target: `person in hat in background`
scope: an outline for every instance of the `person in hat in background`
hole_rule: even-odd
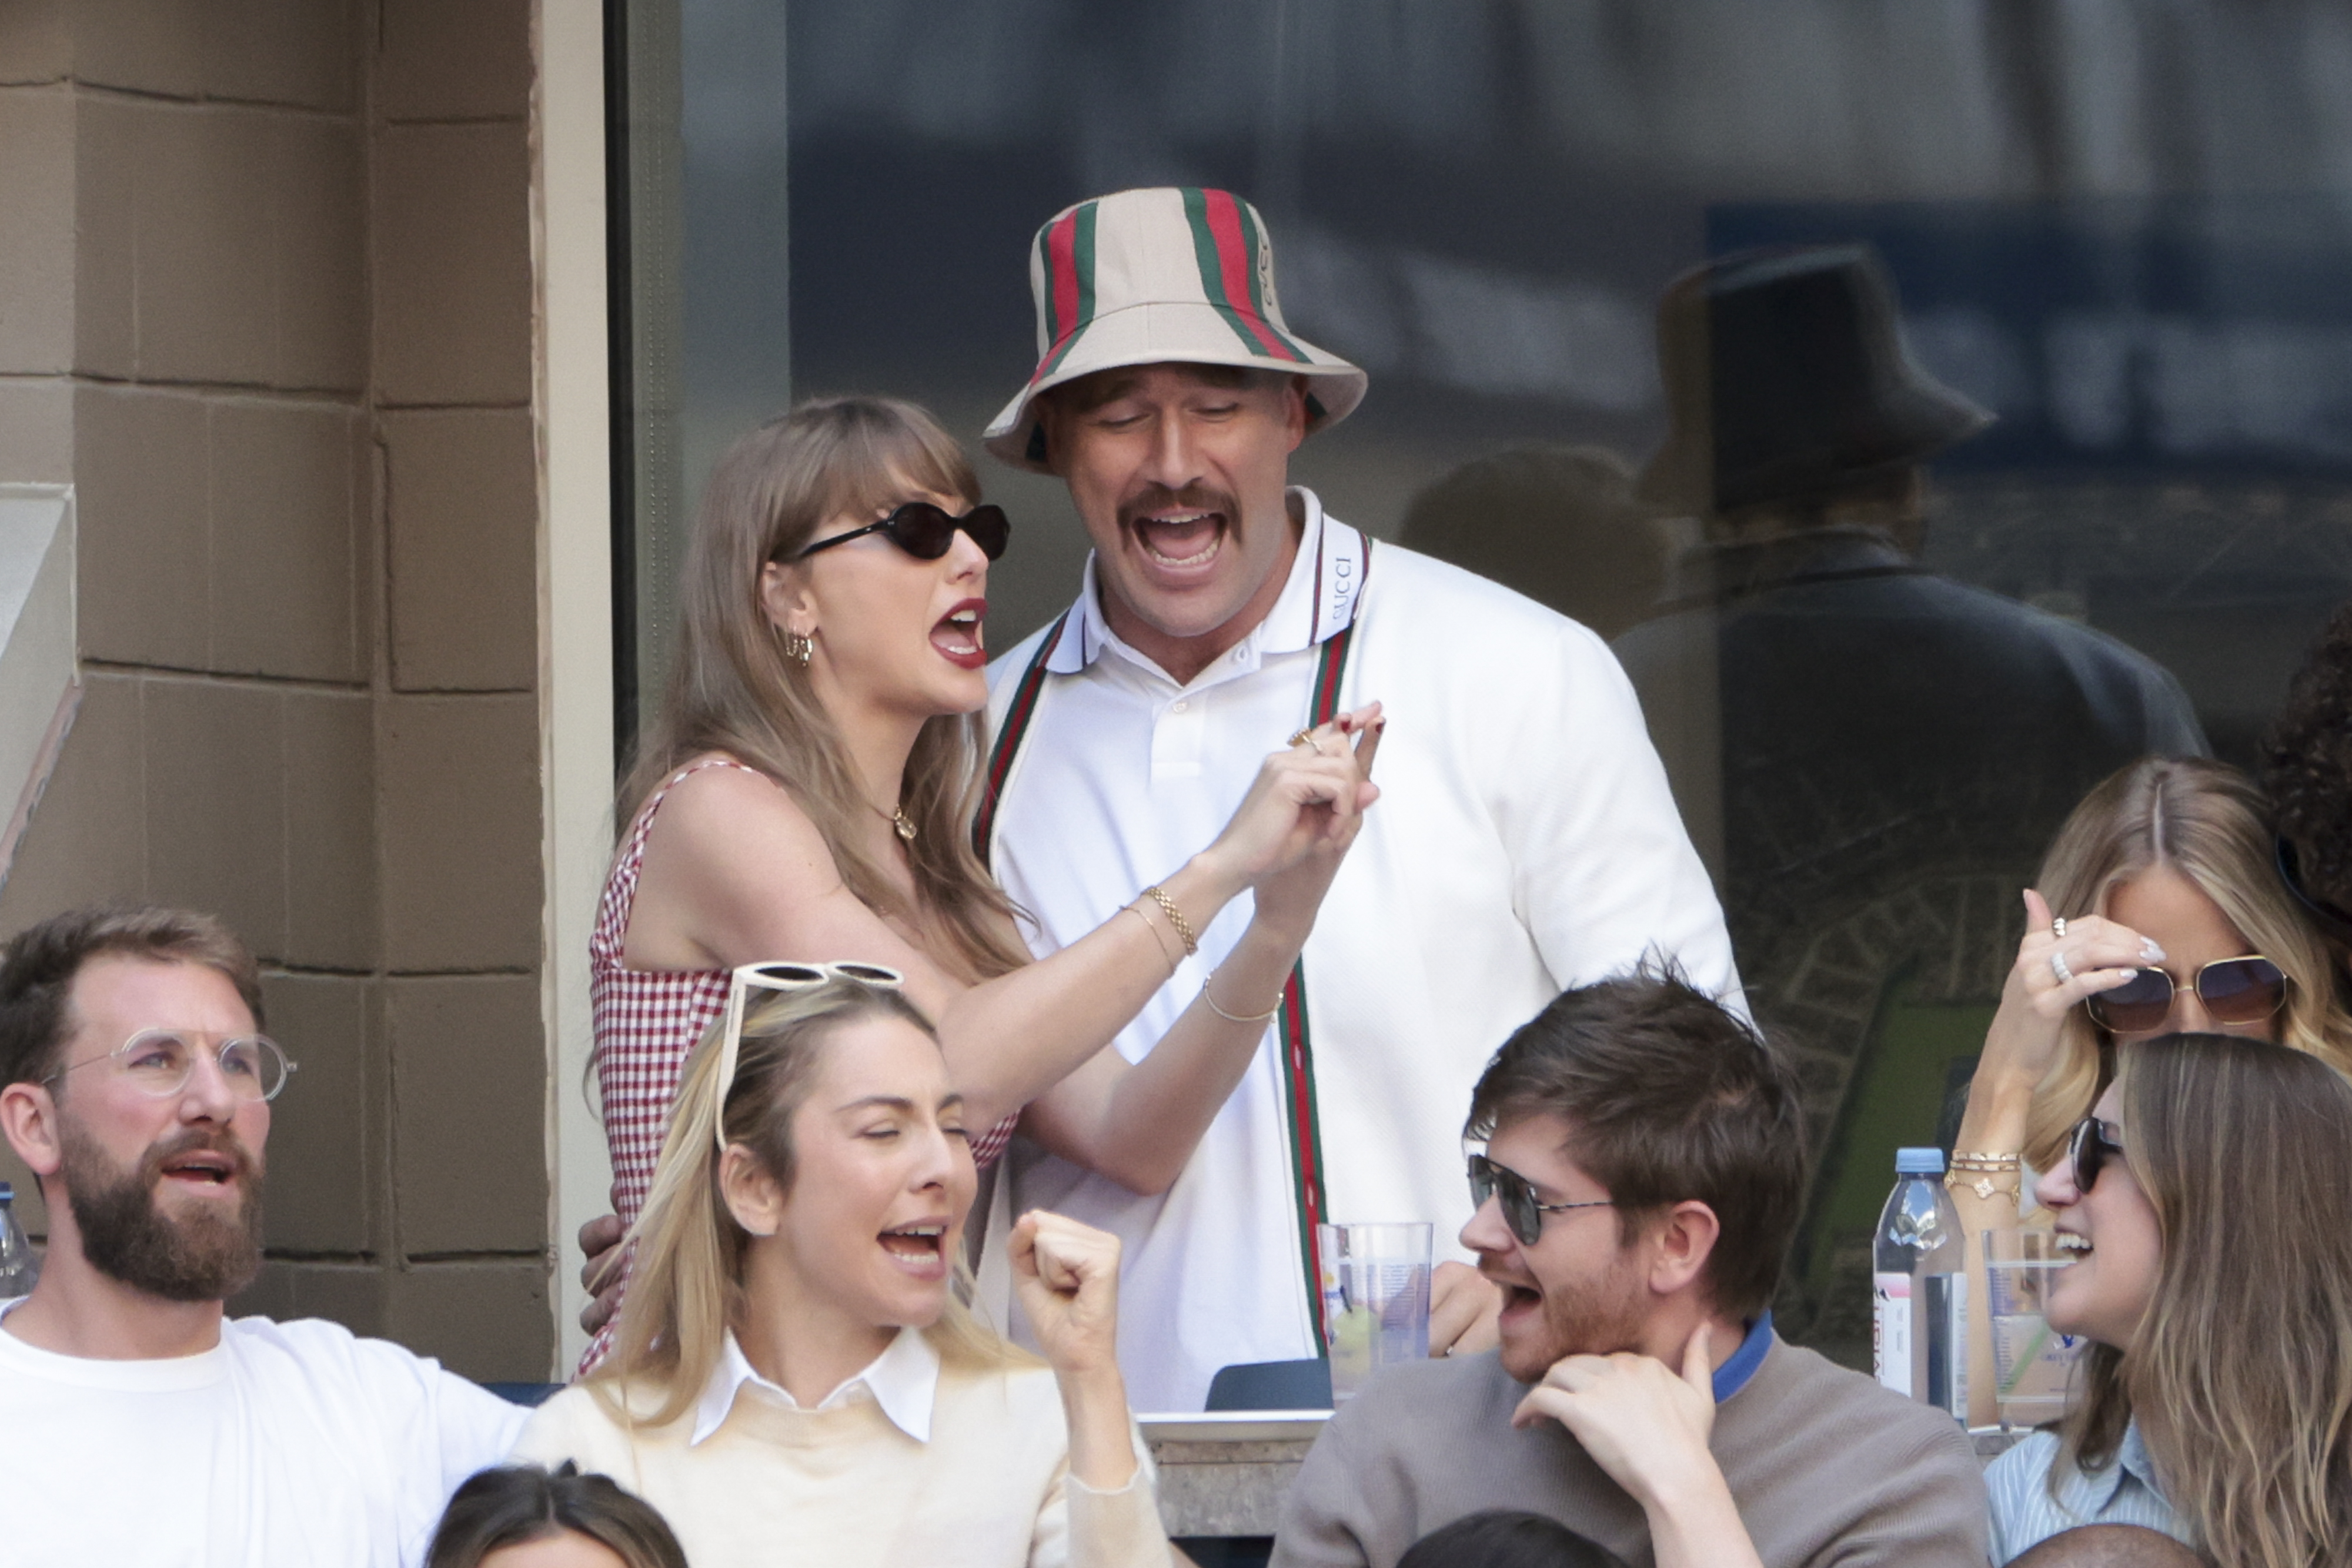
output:
[[[1562,990],[1661,956],[1738,1005],[1728,936],[1622,671],[1592,632],[1494,583],[1350,528],[1286,478],[1290,453],[1361,402],[1365,372],[1292,333],[1276,298],[1271,244],[1255,209],[1223,191],[1153,188],[1079,202],[1040,229],[1029,256],[1040,359],[984,438],[1004,461],[1062,477],[1094,546],[1075,604],[991,666],[993,747],[975,835],[1040,953],[1053,952],[1116,910],[1121,877],[1166,866],[1204,821],[1223,822],[1265,751],[1347,707],[1379,699],[1389,721],[1376,779],[1382,791],[1280,993],[1216,999],[1266,1026],[1265,1044],[1170,1189],[1143,1197],[1053,1154],[1054,1129],[1033,1111],[1005,1160],[995,1219],[1043,1206],[1120,1235],[1126,1253],[1119,1339],[1139,1409],[1197,1409],[1220,1367],[1315,1356],[1322,1342],[1316,1221],[1428,1220],[1443,1247],[1468,1217],[1451,1115],[1495,1041]],[[1116,1046],[1134,1058],[1195,998],[1247,918],[1241,902],[1187,934],[1184,963]],[[1460,1261],[1439,1270],[1431,1346],[1492,1344],[1496,1292]],[[1003,1300],[1002,1246],[984,1252],[982,1291]]]
[[[1919,565],[1927,457],[1981,431],[1992,416],[1911,362],[1900,341],[1892,281],[1865,246],[1750,251],[1708,262],[1670,284],[1659,306],[1659,350],[1672,428],[1638,484],[1645,498],[1698,518],[1704,539],[1676,562],[1664,610],[1616,640],[1695,837],[1717,874],[1738,953],[1758,1018],[1812,1051],[1808,1103],[1825,1180],[1858,1183],[1837,1212],[1874,1214],[1886,1171],[1843,1159],[1848,1141],[1926,1142],[1967,1068],[1927,1034],[1896,1039],[1911,1002],[1985,1009],[1998,1002],[2017,938],[2018,895],[2057,824],[2094,784],[2142,754],[2203,754],[2206,740],[2180,686],[2156,663],[2096,631],[1935,574]],[[1869,1345],[1868,1243],[1813,1224],[1801,1234],[1794,1267],[1811,1300],[1784,1303],[1783,1319],[1805,1341],[1860,1361]],[[1865,1091],[1887,1113],[1868,1126],[1841,1115]]]

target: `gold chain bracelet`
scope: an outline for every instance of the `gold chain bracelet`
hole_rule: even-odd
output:
[[[1160,886],[1154,884],[1143,890],[1145,895],[1154,900],[1163,912],[1181,940],[1187,956],[1198,954],[1197,936],[1193,928],[1171,898]]]

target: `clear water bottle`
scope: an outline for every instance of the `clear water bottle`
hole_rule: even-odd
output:
[[[0,1301],[29,1294],[38,1276],[39,1261],[17,1220],[13,1208],[13,1185],[0,1181]]]
[[[1898,1179],[1882,1214],[1874,1241],[1874,1348],[1877,1378],[1885,1386],[1943,1410],[1965,1424],[1967,1417],[1968,1280],[1966,1241],[1954,1204],[1939,1179],[1946,1166],[1941,1150],[1933,1147],[1899,1149],[1895,1161]]]

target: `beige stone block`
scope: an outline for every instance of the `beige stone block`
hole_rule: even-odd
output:
[[[537,703],[528,695],[489,696],[395,696],[383,700],[379,760],[386,964],[394,971],[433,972],[536,968],[541,957],[542,890]]]
[[[137,202],[146,119],[157,111],[155,106],[98,94],[76,94],[74,285],[74,364],[86,374],[130,380],[137,371],[136,312]]]
[[[208,668],[342,682],[363,679],[368,663],[354,633],[357,486],[352,468],[353,411],[336,405],[219,398],[211,404],[210,492],[212,638]]]
[[[541,1260],[418,1263],[387,1277],[389,1303],[384,1334],[420,1354],[436,1359],[451,1371],[478,1381],[548,1382],[553,1375],[553,1322],[548,1301],[548,1265]]]
[[[375,788],[373,702],[368,695],[289,691],[285,699],[289,929],[287,961],[308,968],[372,969],[380,952],[374,824]]]
[[[400,1249],[404,1257],[540,1249],[546,1245],[547,1185],[544,1134],[548,1062],[536,975],[389,979],[384,984],[394,1100],[394,1176]]]
[[[362,39],[359,14],[352,0],[206,0],[203,71],[207,95],[213,98],[335,110],[352,109]]]
[[[73,482],[73,388],[68,378],[60,377],[0,381],[0,476],[9,481],[67,484]]]
[[[354,977],[271,974],[264,981],[266,1029],[297,1065],[285,1089],[272,1104],[265,1191],[265,1236],[268,1248],[310,1253],[361,1254],[370,1249],[372,1156],[381,1121],[369,1103],[375,1081],[369,1032],[371,981]]]
[[[37,84],[62,80],[69,74],[72,53],[67,0],[10,0],[0,7],[0,85]]]
[[[280,387],[360,392],[366,383],[367,324],[364,141],[356,122],[283,115],[272,126],[270,166],[277,361],[272,380]]]
[[[74,298],[74,193],[75,119],[71,94],[63,88],[0,88],[0,372],[48,373],[68,370],[72,364]]]
[[[376,136],[373,231],[375,260],[374,379],[381,398],[392,404],[522,404],[530,395],[531,267],[529,234],[529,170],[525,126],[502,124],[390,126]]]
[[[71,0],[75,78],[83,82],[179,98],[194,98],[202,91],[206,11],[213,0]]]
[[[527,690],[534,687],[538,655],[536,551],[538,497],[533,425],[526,410],[469,410],[389,414],[382,420],[387,455],[394,683],[402,689]]]
[[[79,624],[82,649],[89,657],[126,664],[202,669],[210,652],[208,481],[209,446],[205,402],[194,394],[100,385],[79,386],[75,399]]]
[[[254,1284],[227,1304],[231,1316],[262,1315],[280,1322],[316,1317],[339,1323],[359,1335],[382,1338],[386,1335],[389,1269],[374,1261],[270,1258]]]
[[[157,902],[209,911],[222,917],[265,960],[281,960],[285,952],[287,897],[282,693],[267,686],[198,678],[149,679],[144,687],[143,727],[147,747],[146,822],[149,895]]]
[[[530,42],[531,7],[527,0],[383,0],[375,82],[377,111],[388,120],[522,119],[528,115],[534,70]]]
[[[96,671],[84,674],[82,696],[47,784],[0,885],[0,939],[62,911],[91,904],[141,899],[145,894],[145,791],[141,680]]]
[[[200,107],[154,106],[141,115],[135,286],[139,372],[144,379],[266,384],[276,366],[275,199],[270,175],[275,160],[276,118],[265,111],[215,105]]]

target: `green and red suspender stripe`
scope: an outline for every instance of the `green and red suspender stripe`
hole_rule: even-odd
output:
[[[1303,960],[1295,965],[1284,988],[1275,1026],[1281,1056],[1285,1117],[1289,1134],[1295,1196],[1310,1325],[1318,1354],[1328,1354],[1321,1311],[1321,1273],[1317,1226],[1326,1219],[1326,1197]],[[973,844],[984,866],[990,862],[998,805],[1005,784],[1037,710],[1051,656],[1066,627],[1067,612],[1044,637],[1018,680],[1001,730],[991,753],[981,802],[973,824]],[[1310,695],[1308,727],[1328,723],[1339,711],[1339,695],[1355,626],[1351,623],[1324,641]]]

